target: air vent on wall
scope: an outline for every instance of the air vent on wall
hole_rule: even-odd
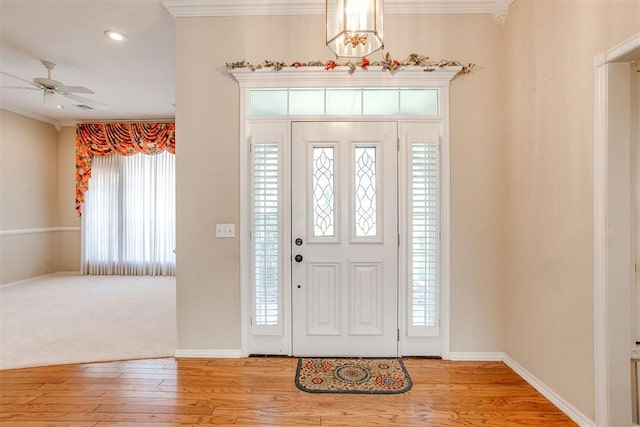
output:
[[[95,109],[87,105],[83,104],[74,104],[74,108],[75,107],[86,110],[93,110]]]

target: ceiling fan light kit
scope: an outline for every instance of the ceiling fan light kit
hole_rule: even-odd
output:
[[[43,93],[43,103],[45,107],[50,108],[59,108],[59,109],[63,108],[63,105],[59,104],[56,99],[55,92],[48,90],[44,90]]]

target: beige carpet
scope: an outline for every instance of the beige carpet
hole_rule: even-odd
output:
[[[0,369],[99,361],[172,356],[176,347],[175,277],[159,276],[155,277],[135,276],[82,276],[71,273],[58,273],[54,275],[37,278],[0,288]]]

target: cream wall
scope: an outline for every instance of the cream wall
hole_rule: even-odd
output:
[[[504,228],[506,200],[503,108],[504,90],[502,82],[504,77],[504,29],[491,15],[451,14],[452,15],[385,16],[385,49],[395,56],[404,57],[413,52],[424,54],[434,59],[452,59],[479,64],[478,71],[455,79],[451,85],[451,245],[452,249],[451,260],[452,325],[451,348],[452,352],[490,352],[503,350],[504,326],[504,280],[502,272],[504,256]]]
[[[517,0],[512,4],[506,26],[506,103],[508,187],[508,206],[506,275],[506,353],[586,416],[595,419],[594,398],[593,199],[594,56],[640,31],[640,2],[634,0],[550,1]]]
[[[178,18],[176,22],[177,43],[176,47],[177,199],[177,277],[178,349],[240,349],[240,283],[238,239],[216,239],[213,232],[215,223],[239,223],[239,118],[238,85],[224,69],[224,63],[245,59],[256,63],[266,59],[283,60],[287,62],[331,59],[330,51],[324,45],[323,16]],[[452,351],[503,351],[504,335],[503,224],[505,220],[506,199],[503,108],[504,30],[491,16],[450,14],[446,15],[390,15],[385,17],[386,51],[401,59],[414,52],[424,54],[436,59],[457,59],[482,65],[476,73],[454,80],[451,87],[452,305]]]
[[[0,109],[0,231],[56,227],[58,215],[58,168],[57,155],[58,138],[55,126]],[[0,284],[57,271],[57,232],[34,233],[7,235],[0,235]]]
[[[80,230],[47,231],[16,234],[6,232],[10,230],[42,229],[64,227],[77,228],[81,225],[74,208],[75,192],[75,127],[62,128],[59,133],[53,125],[0,109],[0,231],[5,232],[0,238],[0,284],[59,271],[78,271],[80,266]]]
[[[81,234],[79,228],[82,224],[75,208],[75,127],[62,127],[58,134],[58,165],[59,169],[58,178],[58,226],[63,227],[70,227],[78,229],[73,231],[66,231],[58,233],[58,271],[79,271],[81,255]]]

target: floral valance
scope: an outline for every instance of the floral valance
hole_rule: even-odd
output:
[[[157,154],[166,150],[175,154],[175,123],[161,123],[142,122],[138,123],[88,123],[78,124],[76,128],[76,210],[80,216],[91,173],[91,161],[93,156],[100,156],[109,155],[113,153],[124,156],[130,156],[138,153],[149,154]]]

